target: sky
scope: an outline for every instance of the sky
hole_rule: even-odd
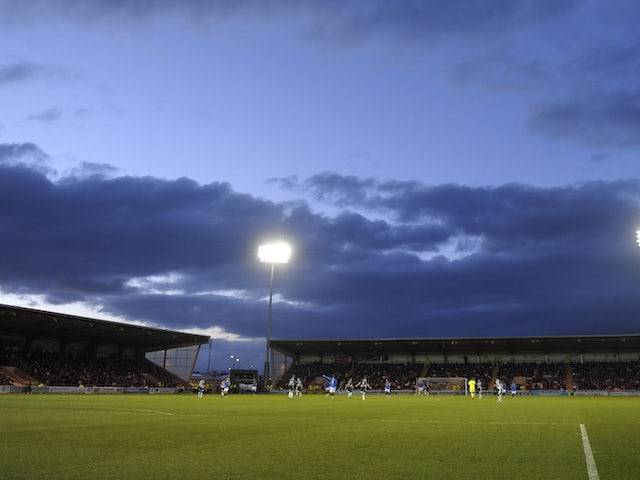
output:
[[[367,338],[640,333],[640,252],[633,240],[640,223],[640,55],[639,4],[633,1],[521,0],[466,1],[326,0],[181,0],[0,0],[0,302],[202,333],[214,337],[214,368],[226,368],[230,354],[241,357],[241,367],[262,364],[269,270],[255,258],[258,244],[271,239],[287,239],[294,248],[293,262],[276,270],[274,338]]]

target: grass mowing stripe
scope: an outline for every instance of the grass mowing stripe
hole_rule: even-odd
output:
[[[427,424],[474,425],[503,425],[558,426],[572,426],[576,424],[568,422],[538,422],[516,421],[448,421],[424,419],[390,419],[366,418],[364,419],[342,419],[339,421],[366,422],[405,423]],[[93,410],[81,409],[83,410],[19,408],[0,407],[0,410],[11,410],[26,411],[31,410],[73,414],[76,413],[103,413],[132,415],[148,413],[147,414],[171,416],[228,419],[228,420],[246,418],[245,416],[232,415],[226,414],[188,414],[174,413],[156,410],[144,409]],[[283,420],[314,421],[326,421],[326,417],[292,416],[285,417],[281,416],[254,415],[250,415],[251,418],[258,419]]]
[[[586,461],[588,476],[589,480],[599,480],[599,476],[597,468],[589,440],[585,425],[580,423],[580,428],[583,447],[584,452]]]

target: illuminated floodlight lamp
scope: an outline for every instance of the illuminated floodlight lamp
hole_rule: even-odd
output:
[[[636,233],[636,242],[639,247],[640,247],[640,230],[637,230]]]
[[[275,242],[261,245],[258,250],[258,257],[261,262],[275,264],[284,264],[288,263],[291,257],[292,250],[289,244],[282,242]]]

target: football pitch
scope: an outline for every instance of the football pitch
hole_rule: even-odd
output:
[[[0,395],[0,479],[192,479],[215,478],[238,479],[497,479],[640,479],[640,398],[527,397],[507,398],[501,404],[492,396],[473,401],[466,397],[397,395],[392,397],[370,396],[363,402],[357,394],[350,399],[343,395],[331,399],[317,394],[289,400],[286,395],[227,397],[209,395],[202,399],[186,395]],[[587,466],[587,453],[579,425],[584,425],[597,471]]]

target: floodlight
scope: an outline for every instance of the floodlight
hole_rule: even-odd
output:
[[[640,245],[640,230],[637,230],[636,233],[636,242],[639,247]]]
[[[258,257],[261,262],[275,264],[284,264],[289,262],[292,249],[286,242],[275,242],[261,245],[258,250]]]

